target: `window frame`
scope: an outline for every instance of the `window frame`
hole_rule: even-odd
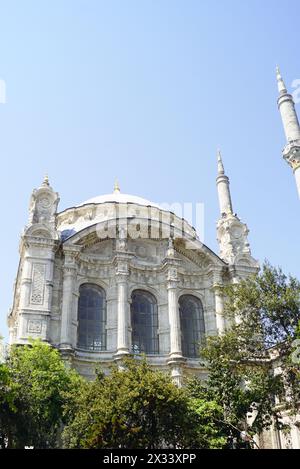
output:
[[[185,358],[190,359],[199,359],[199,347],[205,342],[206,332],[203,303],[200,298],[192,294],[184,294],[179,297],[178,302],[179,313],[180,319],[181,341],[182,353]],[[183,317],[191,312],[186,310],[187,306],[182,304],[184,300],[193,301],[196,308],[193,313],[193,317],[185,318]],[[194,341],[189,341],[192,335]]]
[[[160,353],[159,332],[158,334],[159,326],[159,319],[157,298],[149,291],[141,289],[132,290],[131,297],[130,311],[131,323],[131,328],[132,332],[131,336],[132,340],[131,349],[133,354],[138,355],[142,354],[151,355],[159,355]],[[138,303],[136,300],[138,296],[149,301],[149,305],[151,306],[151,313],[149,316],[149,311],[144,311],[148,308],[145,305],[146,301],[141,301],[136,311],[134,311],[134,305]],[[146,334],[150,331],[150,335]]]
[[[77,349],[94,353],[98,353],[107,351],[107,330],[106,326],[107,322],[107,310],[106,291],[100,286],[93,283],[85,283],[80,285],[79,292],[77,319],[78,323],[77,332]],[[84,316],[83,311],[81,311],[81,302],[83,297],[81,292],[88,289],[93,290],[94,296],[94,300],[96,303],[96,292],[99,296],[97,300],[103,304],[100,305],[85,305],[86,310],[85,312],[86,318],[79,316]],[[80,336],[85,336],[85,340],[81,340]],[[91,340],[91,344],[89,344],[89,337]],[[98,342],[100,345],[94,344]],[[97,318],[97,313],[100,318]]]

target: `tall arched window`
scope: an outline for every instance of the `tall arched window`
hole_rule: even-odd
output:
[[[101,351],[106,350],[106,302],[105,293],[103,289],[96,285],[90,284],[85,284],[80,287],[80,292],[78,310],[78,347],[86,350],[95,351]]]
[[[159,354],[158,320],[158,310],[156,298],[150,293],[141,290],[137,290],[132,293],[131,312],[132,338],[132,350],[134,353]]]
[[[200,344],[205,340],[205,328],[203,307],[200,299],[191,295],[184,295],[179,298],[180,323],[181,325],[182,351],[184,357],[193,358],[197,358],[199,355],[199,350]]]

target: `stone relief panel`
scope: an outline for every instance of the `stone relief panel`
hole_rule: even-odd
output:
[[[41,334],[42,330],[42,321],[40,320],[28,320],[27,327],[27,332],[30,334]]]
[[[43,338],[44,339],[46,339],[47,331],[47,322],[44,320],[43,320],[35,318],[31,319],[28,319],[27,323],[26,332],[28,336],[39,336]]]
[[[83,256],[91,256],[95,259],[99,258],[100,259],[107,259],[111,258],[113,253],[113,249],[112,240],[105,240],[95,244],[94,245],[87,248],[82,252]]]
[[[187,272],[194,272],[203,273],[199,272],[199,268],[202,271],[207,269],[213,264],[213,260],[207,254],[202,252],[197,249],[196,250],[192,244],[189,249],[189,245],[183,247],[181,243],[178,243],[178,246],[176,246],[176,251],[175,255],[182,261],[181,264],[181,272],[183,268]]]
[[[111,270],[111,266],[107,265],[95,264],[97,263],[92,264],[87,261],[89,260],[81,260],[80,264],[79,265],[78,275],[81,277],[89,278],[93,279],[97,278],[100,279],[105,280],[110,277]]]
[[[166,255],[167,243],[166,241],[155,241],[129,240],[128,247],[129,251],[134,253],[135,257],[134,262],[138,264],[149,264],[156,265],[161,264]]]
[[[44,302],[45,280],[46,270],[46,266],[43,264],[34,264],[33,266],[32,281],[32,287],[30,300],[31,304],[38,305],[42,305]]]

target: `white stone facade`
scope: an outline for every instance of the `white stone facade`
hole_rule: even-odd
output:
[[[58,348],[82,375],[93,378],[97,364],[108,370],[111,363],[132,351],[132,329],[130,309],[132,293],[137,290],[147,291],[157,299],[159,352],[147,357],[154,366],[170,370],[175,381],[180,384],[183,375],[190,373],[205,374],[205,370],[199,363],[199,359],[183,357],[179,312],[179,300],[182,295],[192,295],[202,301],[206,335],[222,333],[226,327],[223,311],[222,286],[250,274],[256,270],[257,264],[252,258],[249,249],[237,256],[235,246],[241,239],[236,234],[238,220],[233,214],[234,226],[222,217],[220,223],[224,228],[218,228],[223,260],[200,242],[194,229],[185,221],[144,199],[123,194],[117,188],[114,193],[96,198],[62,212],[57,212],[59,197],[52,189],[46,179],[40,188],[34,191],[31,199],[29,222],[22,236],[20,246],[20,263],[16,282],[13,306],[8,319],[11,343],[25,344],[31,338],[39,338]],[[78,348],[78,307],[80,287],[85,284],[97,285],[105,291],[106,305],[106,350],[95,352]],[[243,238],[248,233],[244,230],[239,234]]]

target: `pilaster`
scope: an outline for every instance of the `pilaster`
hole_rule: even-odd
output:
[[[216,325],[219,336],[225,333],[226,331],[226,320],[224,314],[224,304],[223,283],[222,278],[220,273],[216,273],[215,272],[214,277],[213,289],[215,297],[215,303]]]
[[[114,260],[117,289],[117,352],[115,355],[115,359],[121,362],[124,357],[130,354],[129,345],[129,322],[130,324],[129,314],[130,310],[128,296],[128,287],[130,271],[130,262],[133,256],[132,253],[127,252],[128,246],[127,237],[125,231],[121,228],[119,235],[119,237],[116,241],[116,252]]]
[[[182,368],[185,362],[185,360],[182,355],[181,334],[180,319],[178,297],[178,286],[179,282],[178,275],[178,268],[180,264],[180,260],[175,257],[175,252],[173,244],[173,240],[170,239],[166,258],[164,262],[166,268],[167,280],[168,302],[168,309],[170,333],[170,352],[168,360],[168,364],[171,369],[171,375],[174,381],[178,386],[182,386]]]
[[[18,324],[16,341],[19,343],[26,343],[29,338],[39,338],[45,341],[50,341],[50,321],[52,302],[53,276],[54,259],[58,244],[56,240],[47,239],[24,235],[21,242],[21,268],[19,274],[19,287],[20,295],[19,299],[17,324]]]
[[[65,245],[63,248],[64,259],[63,274],[63,296],[61,316],[61,335],[60,348],[65,354],[71,353],[76,345],[73,342],[72,337],[74,337],[73,330],[78,319],[74,317],[74,312],[77,311],[75,301],[78,301],[76,289],[76,283],[78,267],[77,262],[78,256],[82,248],[79,246]]]

